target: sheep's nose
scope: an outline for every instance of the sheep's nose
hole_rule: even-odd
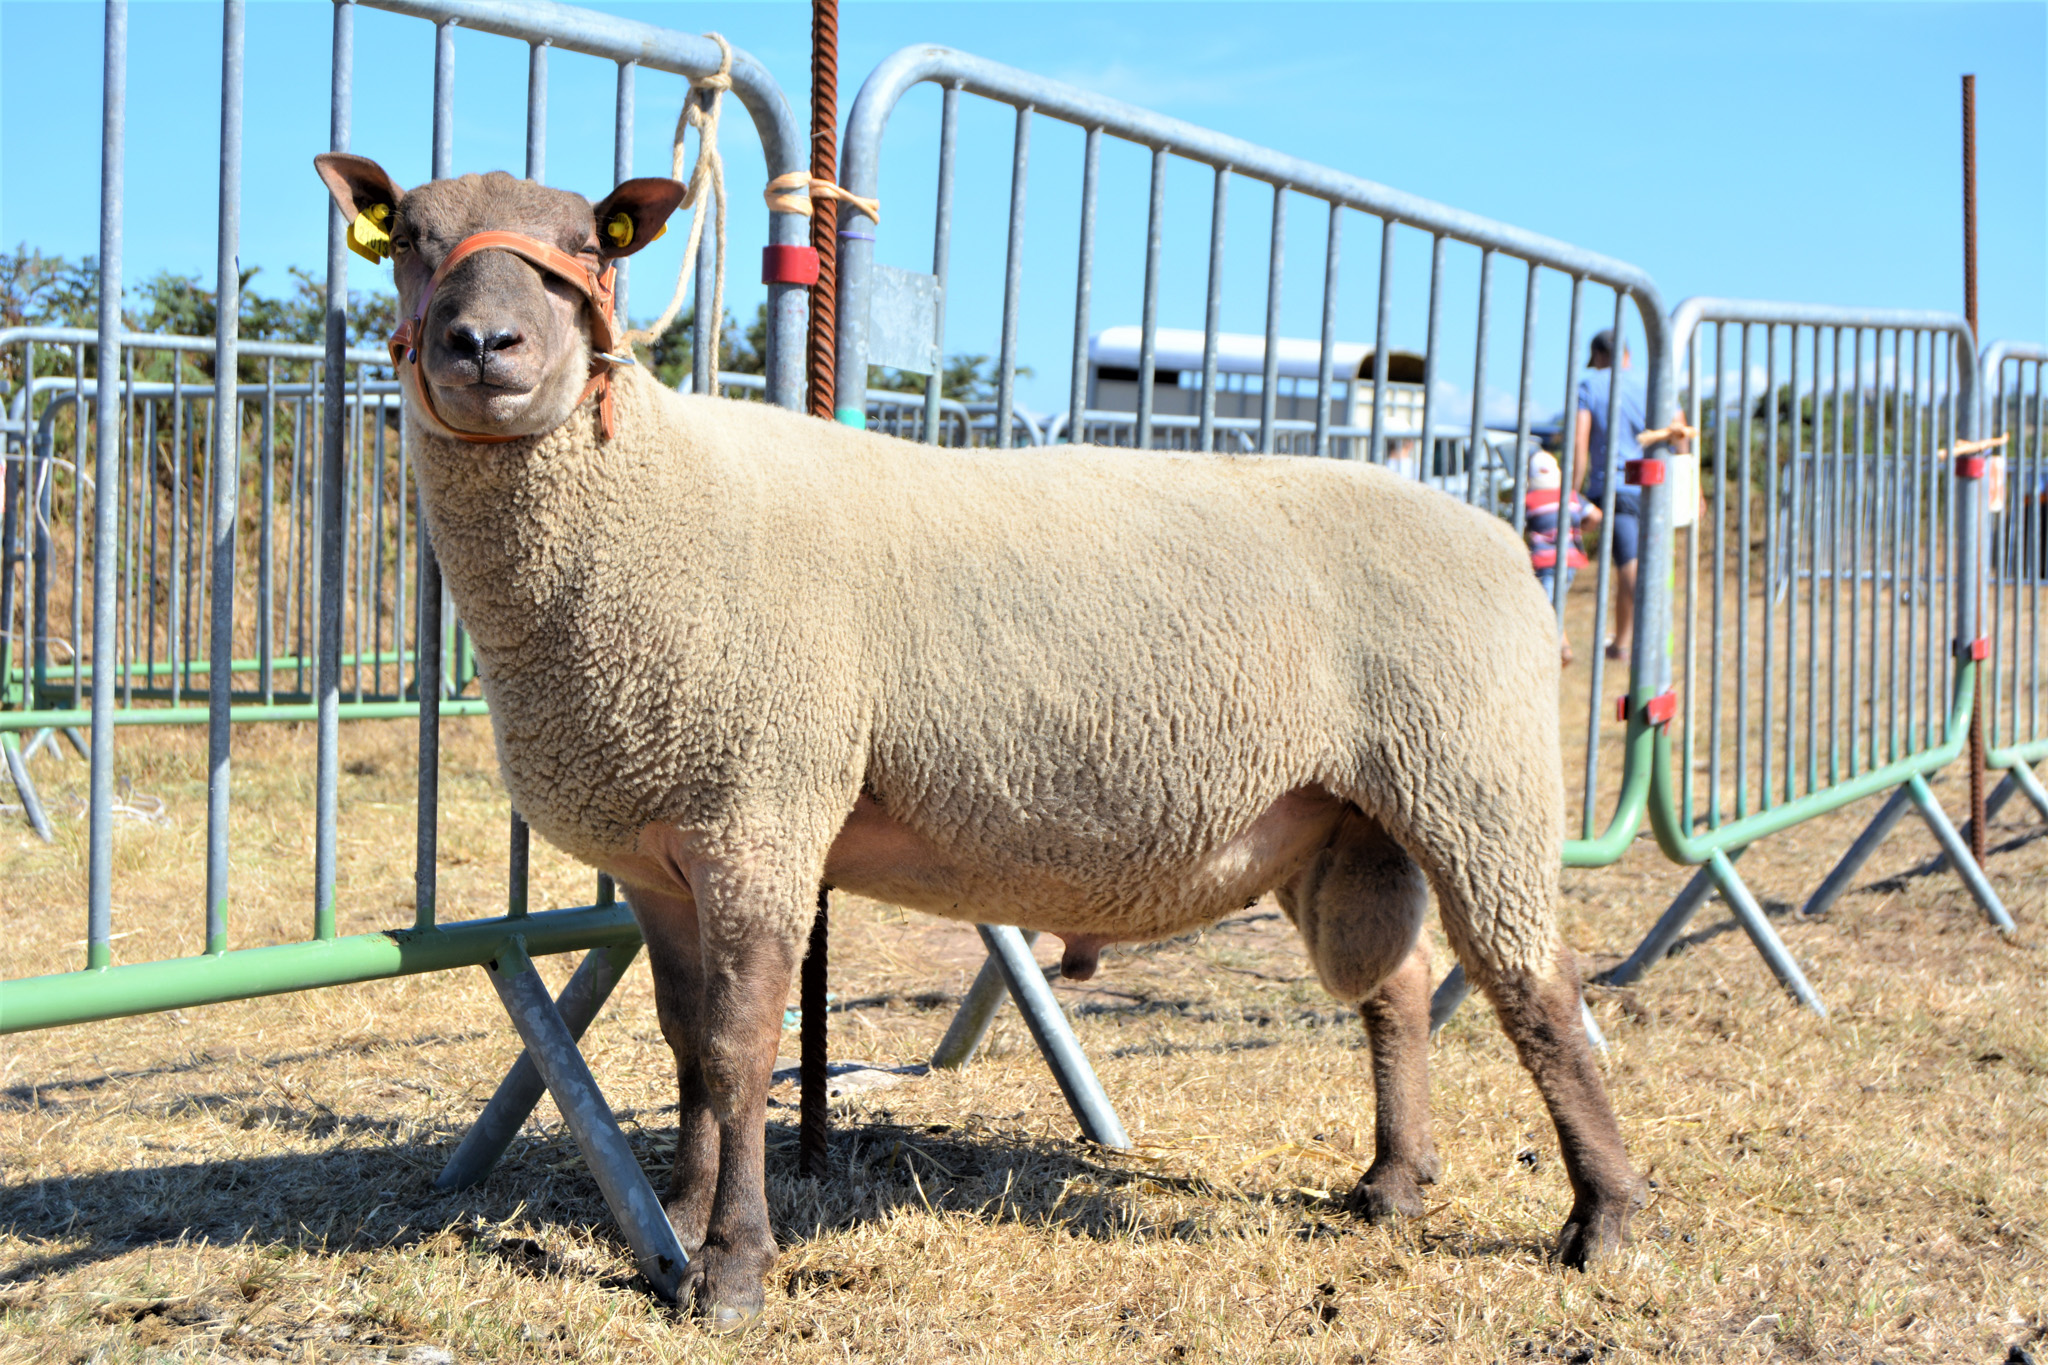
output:
[[[499,328],[484,332],[467,323],[458,322],[448,328],[444,339],[449,350],[459,357],[479,359],[492,352],[504,350],[519,344],[523,337],[517,329]]]

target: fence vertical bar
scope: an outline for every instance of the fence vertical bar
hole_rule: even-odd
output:
[[[1588,460],[1598,459],[1603,480],[1602,525],[1613,526],[1619,471],[1615,468],[1614,449],[1618,439],[1619,407],[1626,344],[1623,328],[1627,294],[1617,288],[1615,295],[1605,448],[1596,454],[1589,449]],[[1614,571],[1613,539],[1604,539],[1597,559],[1591,663],[1591,696],[1604,696],[1605,639]],[[1596,832],[1599,755],[1598,727],[1589,726],[1586,744],[1582,806],[1582,838],[1591,839]],[[1558,624],[1562,629],[1564,608],[1563,573],[1553,575],[1557,586],[1556,607]],[[1582,277],[1574,277],[1574,316],[1576,320]],[[1575,417],[1566,424],[1566,433],[1576,432]],[[1567,353],[1567,374],[1569,382],[1572,351]],[[1575,436],[1567,435],[1567,445],[1575,444]],[[1561,521],[1560,553],[1564,539]]]
[[[943,92],[933,249],[933,272],[942,301],[945,296],[949,271],[959,93],[958,85],[948,85]],[[944,336],[946,309],[938,308],[933,339],[935,371],[927,378],[924,441],[939,444],[944,377]],[[1092,156],[1084,176],[1085,193],[1084,221],[1092,228],[1092,199],[1094,162]],[[1084,229],[1082,292],[1086,290],[1086,265],[1092,249],[1088,231]],[[1078,350],[1085,354],[1085,335],[1076,342]]]
[[[1332,199],[1328,204],[1328,222],[1322,304],[1313,450],[1315,457],[1329,457],[1330,393],[1333,377],[1336,317],[1342,226],[1342,206]]]
[[[1473,329],[1473,430],[1464,457],[1475,468],[1487,446],[1487,326],[1493,314],[1493,247],[1479,251],[1479,318]],[[1529,512],[1522,503],[1522,476],[1519,472],[1516,478],[1516,529],[1523,527]],[[1522,442],[1518,441],[1511,457],[1519,470],[1526,461],[1522,456]],[[1466,502],[1473,498],[1473,477],[1466,477]],[[1432,277],[1443,272],[1432,265]],[[1438,237],[1438,250],[1442,251],[1442,237]],[[1430,441],[1433,431],[1424,438]]]
[[[1385,395],[1388,367],[1387,351],[1391,336],[1391,306],[1392,272],[1397,223],[1392,217],[1384,218],[1379,259],[1375,335],[1372,363],[1373,389],[1369,443],[1367,457],[1372,464],[1384,464],[1386,455],[1384,441]]]
[[[424,930],[435,926],[437,909],[439,719],[443,687],[443,581],[427,526],[423,501],[416,502],[418,565],[416,595],[418,616],[414,675],[419,718],[415,876],[415,929]],[[431,177],[437,180],[453,175],[453,108],[454,52],[452,23],[442,22],[436,29]],[[630,112],[630,78],[621,64],[621,107]],[[618,297],[623,300],[623,269],[618,283]]]
[[[1013,447],[1012,423],[1014,414],[1015,376],[1023,260],[1030,129],[1033,108],[1026,103],[1016,109],[999,362],[996,402],[996,444],[1000,449]]]
[[[621,60],[618,64],[615,94],[614,129],[614,184],[621,184],[632,177],[636,63]],[[614,299],[616,316],[623,321],[628,317],[628,280],[630,259],[620,259],[614,263],[615,272]],[[436,171],[436,179],[443,174],[452,174],[452,147],[449,158],[450,171]],[[452,96],[452,48],[450,59],[451,73],[450,87]],[[708,211],[711,206],[707,205],[698,211]],[[830,221],[831,214],[821,215]],[[452,114],[450,120],[452,138]]]
[[[1095,226],[1102,127],[1089,126],[1085,138],[1076,279],[1075,306],[1066,439],[1070,445],[1084,443],[1088,364],[1087,357],[1092,287]],[[949,119],[958,97],[957,87],[948,87],[946,94]],[[937,406],[935,395],[931,404],[931,420],[936,430]]]
[[[1171,150],[1163,145],[1153,148],[1149,188],[1147,234],[1141,313],[1141,332],[1138,382],[1138,408],[1134,441],[1137,448],[1144,449],[1151,446],[1154,408],[1154,389],[1159,276],[1163,228],[1166,164]]]
[[[1753,515],[1752,346],[1753,325],[1744,322],[1740,333],[1738,402],[1740,406],[1738,473],[1739,502],[1738,601],[1735,713],[1736,743],[1734,813],[1738,820],[1749,812],[1750,767],[1750,735],[1749,731],[1751,635],[1751,542]]]
[[[1584,472],[1578,468],[1576,358],[1583,284],[1583,276],[1572,274],[1570,304],[1565,357],[1565,381],[1566,399],[1560,426],[1561,455],[1561,496],[1566,497],[1584,481]],[[1558,628],[1562,632],[1566,586],[1564,573],[1553,574],[1553,612]],[[1597,648],[1601,643],[1596,633],[1595,663],[1602,651]],[[1611,518],[1604,524],[1612,526]],[[1593,453],[1588,449],[1588,461]]]
[[[124,211],[126,57],[128,12],[126,0],[107,0],[104,23],[101,194],[97,328],[98,381],[95,397],[95,463],[93,668],[89,795],[87,967],[96,970],[110,966],[114,672],[104,664],[113,656],[115,617],[115,484],[122,415],[117,387],[112,381],[119,353]],[[23,788],[24,807],[34,810],[27,788]]]
[[[1514,473],[1514,524],[1518,536],[1526,530],[1527,461],[1522,457],[1528,446],[1531,424],[1531,403],[1534,379],[1534,348],[1540,286],[1539,267],[1531,261],[1527,270],[1518,386],[1516,432],[1516,467]],[[1570,469],[1570,440],[1563,440],[1563,469]],[[1561,497],[1568,497],[1572,485],[1567,478],[1561,485]],[[1480,401],[1480,395],[1475,394],[1475,404]]]
[[[1436,383],[1439,372],[1439,350],[1445,238],[1440,232],[1432,235],[1430,279],[1425,328],[1422,432],[1417,451],[1417,476],[1426,479],[1437,473],[1434,446],[1436,426]],[[1471,502],[1476,494],[1476,462],[1467,458],[1466,501]]]
[[[529,55],[525,160],[524,173],[526,179],[544,184],[546,138],[548,55],[551,40],[541,39],[530,43]]]
[[[240,477],[240,410],[238,384],[239,229],[245,0],[225,0],[223,11],[215,357],[215,416],[211,476],[212,486],[208,752],[209,756],[205,918],[207,954],[225,953],[228,888],[231,751],[230,713],[234,632],[235,556]]]
[[[340,581],[338,572],[341,519],[342,401],[346,334],[347,282],[346,227],[337,208],[329,211],[325,323],[327,403],[323,411],[323,469],[320,504],[321,565],[316,782],[316,824],[314,938],[331,940],[335,935],[335,893],[338,804],[338,742]],[[352,0],[337,0],[334,12],[329,148],[340,153],[348,150],[350,137],[354,8]],[[305,463],[304,408],[295,441],[294,469]]]
[[[1261,454],[1273,455],[1275,447],[1275,422],[1277,418],[1280,314],[1284,273],[1285,226],[1288,191],[1286,186],[1277,184],[1273,186],[1274,199],[1270,232],[1263,356],[1262,364],[1259,450]]]
[[[1215,166],[1204,318],[1204,340],[1198,426],[1198,448],[1205,452],[1214,450],[1215,402],[1217,370],[1217,341],[1220,319],[1225,229],[1230,170],[1226,165]]]

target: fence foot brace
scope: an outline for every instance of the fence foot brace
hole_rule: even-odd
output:
[[[1680,936],[1715,889],[1713,873],[1706,867],[1700,867],[1637,947],[1624,961],[1593,979],[1600,985],[1627,986],[1668,955]],[[1731,864],[1747,849],[1745,845],[1727,854]]]
[[[547,1087],[529,1052],[521,1053],[434,1183],[438,1190],[462,1189],[484,1178],[500,1159]],[[554,1004],[571,1041],[579,1041],[639,951],[639,944],[595,949],[588,953]]]
[[[659,1200],[634,1155],[555,1004],[517,937],[485,968],[540,1075],[564,1118],[615,1219],[623,1230],[640,1268],[663,1299],[675,1302],[689,1262]]]
[[[1454,965],[1432,996],[1430,1011],[1430,1033],[1432,1037],[1442,1028],[1471,994],[1471,987],[1461,964]],[[1605,1051],[1609,1044],[1582,996],[1581,1003],[1582,1024],[1595,1051]]]
[[[25,760],[15,736],[11,733],[0,734],[0,752],[4,752],[7,769],[23,805],[25,815],[31,827],[44,842],[53,842],[53,834],[35,787],[28,773]]]
[[[1804,916],[1818,916],[1824,914],[1853,881],[1864,865],[1889,835],[1912,802],[1908,786],[1900,786],[1893,793],[1808,900],[1802,910]]]
[[[1037,1046],[1051,1068],[1063,1094],[1087,1138],[1105,1147],[1128,1148],[1129,1139],[1020,931],[1010,926],[976,926],[1011,996],[1015,999]]]
[[[930,1065],[936,1069],[956,1069],[966,1066],[977,1054],[1002,1007],[1009,998],[998,959],[991,956],[985,959],[964,1000],[930,1059]],[[1023,942],[1029,948],[1039,937],[1037,931],[1022,931]]]
[[[2035,776],[2030,767],[2024,764],[2018,764],[2009,770],[2006,780],[2012,782],[2025,793],[2044,819],[2048,819],[2048,794]]]
[[[1906,786],[1912,800],[1989,921],[2003,934],[2014,934],[2016,926],[1982,870],[1971,856],[1968,848],[1922,778],[1916,775]]]
[[[1824,1018],[1827,1011],[1780,937],[1772,927],[1724,852],[1717,850],[1710,855],[1707,867],[1724,900],[1728,903],[1759,953],[1780,981],[1801,1004]]]

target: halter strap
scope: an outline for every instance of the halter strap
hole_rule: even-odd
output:
[[[612,354],[618,341],[614,318],[615,267],[608,266],[599,276],[580,258],[527,235],[503,230],[489,230],[468,236],[453,249],[430,278],[413,313],[390,337],[388,344],[394,367],[406,363],[415,364],[415,381],[422,404],[435,421],[461,441],[482,444],[508,443],[526,437],[465,431],[451,423],[435,408],[429,381],[419,371],[416,355],[424,320],[438,286],[455,266],[477,253],[492,250],[508,251],[565,280],[585,296],[590,308],[593,347],[592,374],[576,403],[578,407],[594,393],[598,394],[601,431],[608,441],[616,432],[616,416],[611,386],[612,370],[619,362]]]

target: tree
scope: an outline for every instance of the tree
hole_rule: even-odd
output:
[[[998,385],[997,362],[986,354],[963,354],[948,355],[941,372],[940,396],[964,402],[990,401],[997,396]],[[895,392],[923,393],[927,385],[927,377],[920,374],[871,365],[869,372],[869,388]],[[1030,378],[1035,373],[1030,366],[1017,366],[1017,378]]]
[[[678,387],[691,377],[693,370],[696,308],[693,301],[649,347],[649,369],[656,378],[669,387]],[[766,302],[759,305],[754,318],[742,332],[728,312],[719,336],[719,370],[729,373],[764,374],[768,324]]]

